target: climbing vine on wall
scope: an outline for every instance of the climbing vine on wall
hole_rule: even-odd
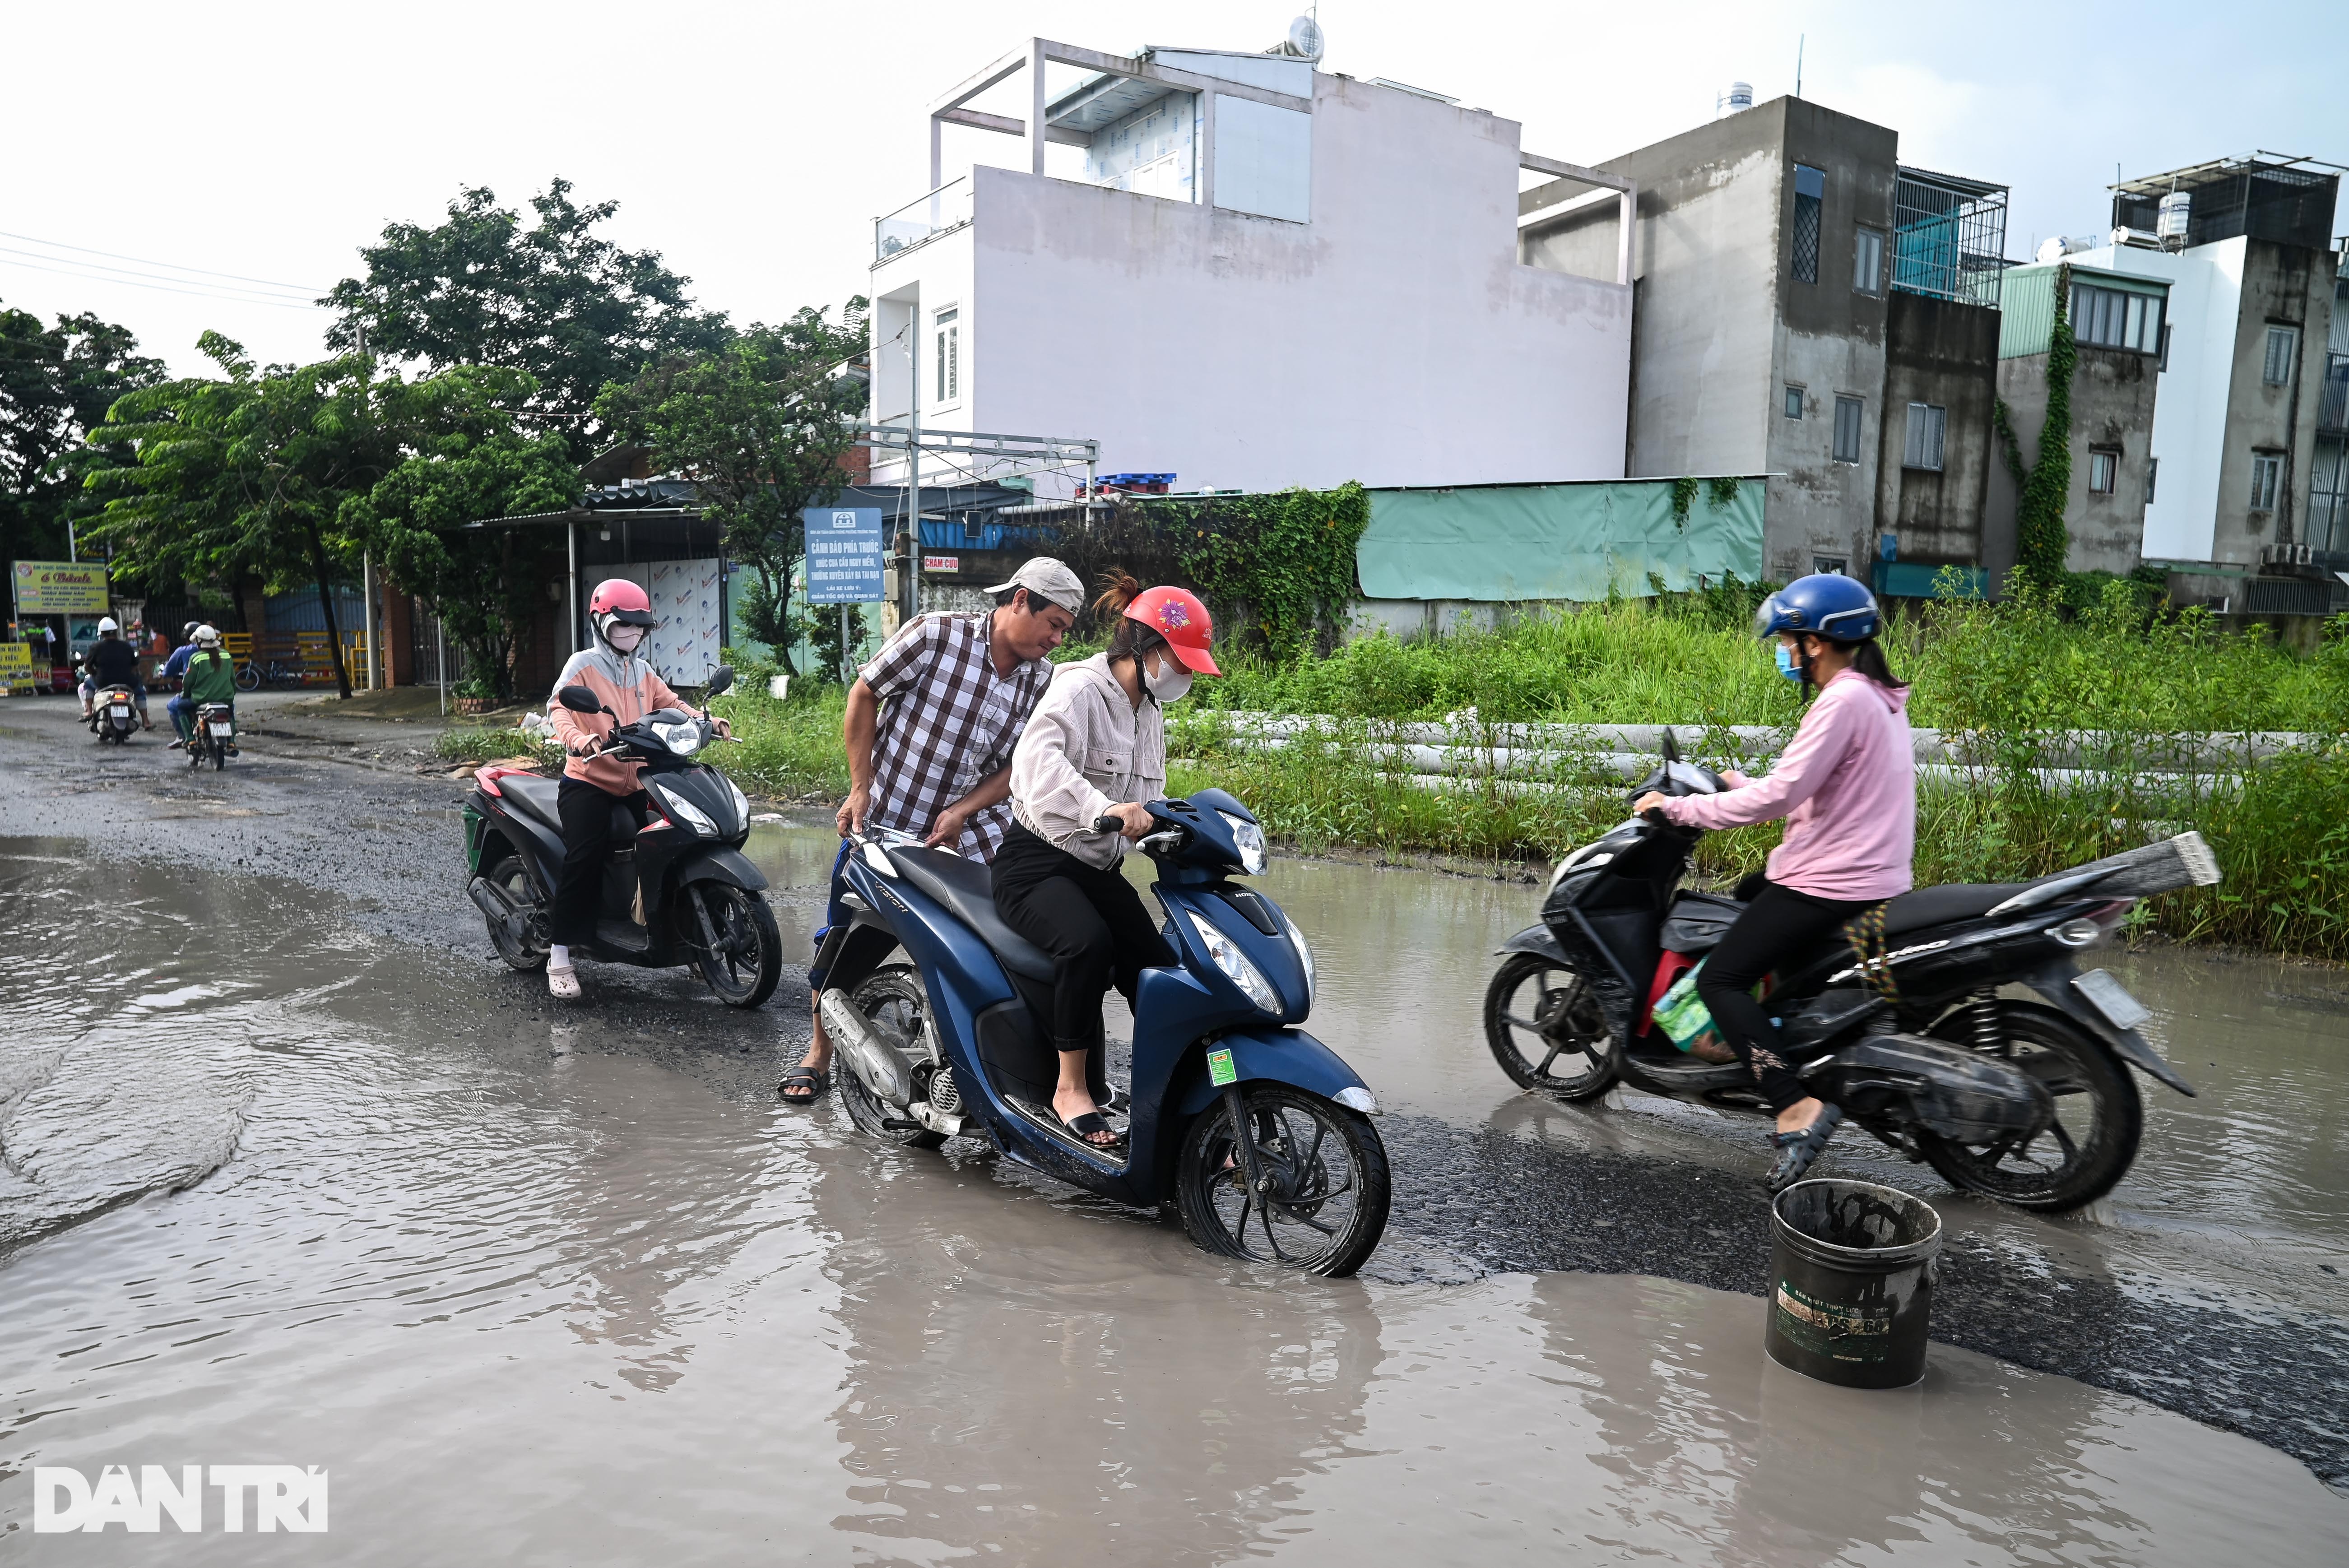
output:
[[[1683,476],[1673,480],[1671,490],[1671,511],[1676,530],[1685,533],[1692,507],[1701,488],[1707,496],[1709,506],[1716,510],[1734,504],[1740,495],[1741,480],[1735,476],[1714,476],[1702,481],[1692,477]]]
[[[2006,403],[2001,398],[1994,407],[1994,427],[2009,469],[2020,491],[2017,524],[2017,573],[2031,583],[2053,590],[2064,582],[2067,567],[2068,532],[2064,517],[2071,484],[2070,395],[2077,357],[2075,335],[2068,316],[2071,272],[2068,263],[2056,268],[2053,323],[2046,373],[2047,402],[2038,442],[2038,460],[2026,469]]]
[[[1357,482],[1330,491],[1293,490],[1269,494],[1193,499],[1123,499],[1109,516],[1061,535],[1054,548],[1090,583],[1113,566],[1129,571],[1146,584],[1173,583],[1190,588],[1205,598],[1221,630],[1281,655],[1329,639],[1342,624],[1347,604],[1357,595],[1356,551],[1370,517],[1369,493]]]

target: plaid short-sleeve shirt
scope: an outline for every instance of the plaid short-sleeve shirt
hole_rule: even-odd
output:
[[[1008,676],[997,676],[989,654],[991,614],[924,615],[902,628],[859,673],[882,702],[875,738],[872,820],[886,827],[926,835],[938,811],[968,794],[982,779],[1008,766],[1015,745],[1054,669],[1048,658],[1022,662]],[[955,846],[958,853],[986,861],[994,858],[1011,818],[1008,800],[974,816]]]

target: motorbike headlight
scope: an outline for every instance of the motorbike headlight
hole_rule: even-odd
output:
[[[746,796],[731,779],[728,778],[727,782],[735,811],[735,820],[738,826],[747,822],[750,816]]]
[[[1265,871],[1268,860],[1266,841],[1260,825],[1233,813],[1218,811],[1219,815],[1231,830],[1239,853],[1242,871],[1252,875],[1261,874]]]
[[[691,725],[674,725],[660,730],[661,737],[668,749],[675,755],[688,756],[698,750],[704,741],[698,727]]]
[[[1234,942],[1216,926],[1194,911],[1185,912],[1208,955],[1219,970],[1234,982],[1259,1009],[1278,1016],[1282,1010],[1278,994]]]
[[[1298,954],[1305,975],[1308,1007],[1311,1006],[1316,992],[1316,973],[1313,956],[1307,940],[1295,921],[1291,919],[1287,922],[1288,937]]]
[[[654,785],[666,813],[673,820],[691,827],[699,835],[716,836],[718,831],[715,822],[704,812],[673,790],[658,785]]]

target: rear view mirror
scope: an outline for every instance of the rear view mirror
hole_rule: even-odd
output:
[[[561,687],[557,694],[557,699],[561,706],[573,711],[586,714],[597,714],[603,710],[603,706],[594,690],[581,684]]]
[[[711,672],[705,686],[705,698],[717,697],[731,688],[736,677],[734,669],[730,665],[721,665]]]

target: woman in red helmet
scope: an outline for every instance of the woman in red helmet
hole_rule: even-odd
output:
[[[1112,980],[1132,1005],[1140,969],[1175,962],[1135,890],[1118,869],[1126,843],[1149,832],[1152,820],[1142,803],[1162,797],[1166,779],[1163,705],[1185,696],[1195,673],[1220,675],[1209,653],[1213,624],[1205,605],[1191,593],[1174,587],[1142,588],[1131,575],[1114,573],[1094,608],[1118,619],[1104,653],[1059,667],[1013,752],[1009,781],[1014,820],[993,863],[994,901],[1004,920],[1054,959],[1053,1003],[1048,1026],[1060,1059],[1052,1110],[1076,1136],[1107,1149],[1124,1141],[1102,1109],[1102,997]],[[1093,823],[1115,818],[1118,831],[1094,831]]]
[[[595,645],[573,655],[557,678],[555,693],[570,684],[595,690],[606,714],[579,714],[550,699],[548,710],[554,733],[568,756],[557,797],[566,853],[550,913],[549,988],[555,997],[574,998],[581,995],[569,947],[593,942],[600,902],[603,867],[611,849],[611,807],[616,800],[627,807],[640,826],[646,819],[647,799],[639,780],[643,764],[614,755],[593,755],[607,745],[614,727],[639,721],[657,709],[685,706],[641,654],[645,637],[658,623],[644,588],[626,579],[612,579],[596,585],[587,604]]]

